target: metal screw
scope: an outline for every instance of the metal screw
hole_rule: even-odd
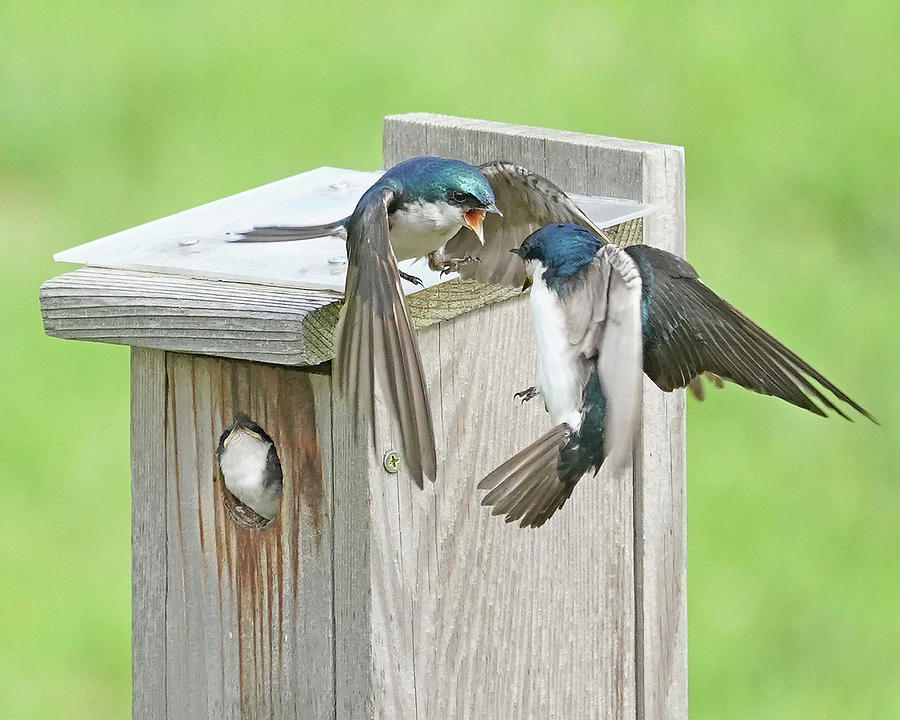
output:
[[[395,474],[399,471],[401,460],[400,454],[394,450],[388,450],[384,453],[383,460],[383,467],[388,473]]]

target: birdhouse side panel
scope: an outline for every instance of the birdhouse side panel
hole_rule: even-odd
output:
[[[296,369],[212,357],[165,353],[164,450],[164,480],[155,485],[165,496],[165,611],[164,650],[166,707],[167,718],[297,717],[332,718],[334,712],[333,675],[331,432],[330,376]],[[223,432],[240,412],[253,420],[275,446],[283,478],[283,492],[279,510],[271,522],[242,506],[228,491],[215,455]],[[136,596],[157,592],[159,581],[135,574]],[[146,543],[136,537],[136,555],[147,552]],[[144,680],[135,672],[136,687]]]
[[[614,478],[605,472],[580,484],[568,504],[538,531],[508,524],[481,505],[477,481],[549,428],[549,420],[539,400],[524,405],[512,395],[535,382],[536,367],[526,296],[492,304],[418,333],[431,399],[438,445],[438,479],[419,491],[405,468],[399,430],[380,401],[376,402],[375,448],[369,453],[368,489],[354,472],[336,473],[336,567],[338,706],[368,717],[472,718],[575,717],[634,717],[634,638],[633,487],[630,469]],[[392,475],[381,461],[392,450],[400,451],[400,471]]]
[[[131,352],[131,439],[132,495],[132,703],[133,717],[149,720],[166,720],[166,673],[167,503],[165,435],[166,387],[165,352],[135,346]]]

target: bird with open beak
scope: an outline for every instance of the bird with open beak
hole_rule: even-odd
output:
[[[259,227],[235,237],[235,241],[289,241],[335,234],[347,240],[348,264],[344,304],[336,331],[334,373],[337,386],[348,399],[358,423],[366,419],[373,423],[375,385],[380,387],[399,426],[407,468],[415,482],[422,487],[424,477],[435,480],[437,469],[436,443],[424,372],[400,278],[421,286],[421,279],[398,270],[397,260],[424,257],[443,248],[446,242],[464,227],[484,243],[483,223],[487,214],[500,214],[491,185],[479,169],[462,161],[422,155],[395,165],[364,193],[351,216],[324,225],[301,227]]]
[[[396,260],[426,256],[432,270],[459,272],[461,278],[484,284],[527,287],[528,279],[523,262],[508,251],[519,247],[526,235],[553,221],[580,224],[605,241],[603,232],[557,185],[522,166],[496,160],[476,167],[460,161],[428,156],[403,161],[386,172],[362,197],[352,215],[323,225],[299,227],[259,227],[235,237],[232,241],[257,242],[300,240],[332,234],[346,239],[349,259],[344,306],[336,333],[334,375],[338,388],[349,398],[358,421],[374,418],[374,388],[377,382],[400,429],[407,467],[420,487],[424,477],[436,477],[436,445],[424,373],[399,278],[418,283],[419,279],[399,271]],[[610,249],[603,260],[611,282],[621,283],[633,275],[631,261]],[[627,419],[616,425],[624,430],[617,444],[626,448],[631,430]],[[630,385],[622,387],[620,398],[633,397]],[[615,383],[611,374],[603,380]]]

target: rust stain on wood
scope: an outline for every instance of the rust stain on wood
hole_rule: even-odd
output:
[[[278,715],[285,698],[281,688],[292,684],[290,654],[284,655],[284,643],[294,641],[297,615],[302,612],[299,581],[305,558],[321,552],[324,492],[323,476],[312,385],[303,370],[206,357],[174,356],[168,372],[184,391],[176,405],[174,394],[169,399],[168,430],[177,466],[193,456],[197,471],[196,483],[175,470],[178,516],[178,530],[184,559],[186,537],[199,532],[200,556],[211,572],[210,580],[192,579],[215,584],[223,657],[237,655],[237,678],[242,717]],[[225,503],[227,492],[214,456],[218,438],[237,412],[244,412],[264,428],[275,444],[283,471],[283,495],[279,514],[264,527],[250,527],[237,523]],[[231,675],[222,662],[221,681],[224,686]],[[203,628],[187,627],[188,634],[204,634]],[[181,513],[196,507],[196,518]],[[226,648],[233,641],[237,652]],[[191,424],[194,432],[183,432]]]
[[[225,576],[236,599],[241,711],[257,711],[277,703],[285,629],[293,624],[293,619],[284,617],[285,593],[291,593],[290,607],[298,608],[297,580],[301,571],[300,555],[301,536],[314,532],[316,546],[320,543],[323,486],[320,452],[316,430],[312,390],[308,379],[302,372],[245,363],[231,363],[230,383],[223,384],[222,404],[227,423],[237,410],[245,412],[263,427],[275,443],[283,471],[284,491],[279,515],[263,528],[242,527],[234,522],[221,502],[217,504],[217,525],[222,524],[226,546],[217,548],[217,562],[225,565]],[[215,491],[219,500],[227,492],[219,476]],[[286,574],[290,575],[290,585],[285,584]]]

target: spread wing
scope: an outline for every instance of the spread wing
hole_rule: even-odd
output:
[[[758,393],[776,396],[819,415],[827,415],[819,405],[849,419],[836,402],[841,401],[873,421],[870,414],[801,358],[703,284],[690,264],[674,255],[648,246],[632,246],[626,251],[651,270],[652,276],[647,322],[647,342],[644,349],[644,369],[648,376],[663,390],[685,387],[701,374],[712,373]]]
[[[476,235],[465,226],[440,249],[429,256],[432,266],[439,269],[445,261],[464,259],[468,257],[478,258],[480,262],[461,263],[457,268],[462,278],[488,284],[497,284],[521,287],[525,280],[524,263],[509,251],[519,246],[526,236],[545,225],[556,222],[571,223],[587,227],[600,237],[606,238],[603,233],[560,188],[548,180],[518,165],[496,161],[478,167],[493,187],[496,203],[504,216],[489,214],[483,224],[485,243],[483,248]]]
[[[604,448],[614,471],[622,468],[631,457],[634,435],[640,411],[642,372],[641,278],[637,265],[623,249],[613,245],[603,245],[590,265],[583,270],[573,287],[562,299],[565,309],[569,342],[588,360],[595,365],[606,404],[604,424]]]
[[[384,189],[365,207],[353,216],[348,224],[348,268],[344,304],[336,331],[334,375],[338,386],[348,399],[358,418],[368,417],[374,423],[374,393],[376,382],[382,389],[400,428],[406,462],[412,476],[421,488],[424,475],[433,480],[436,475],[435,437],[422,362],[401,285],[396,260],[389,241],[388,206],[393,198],[393,190]]]

